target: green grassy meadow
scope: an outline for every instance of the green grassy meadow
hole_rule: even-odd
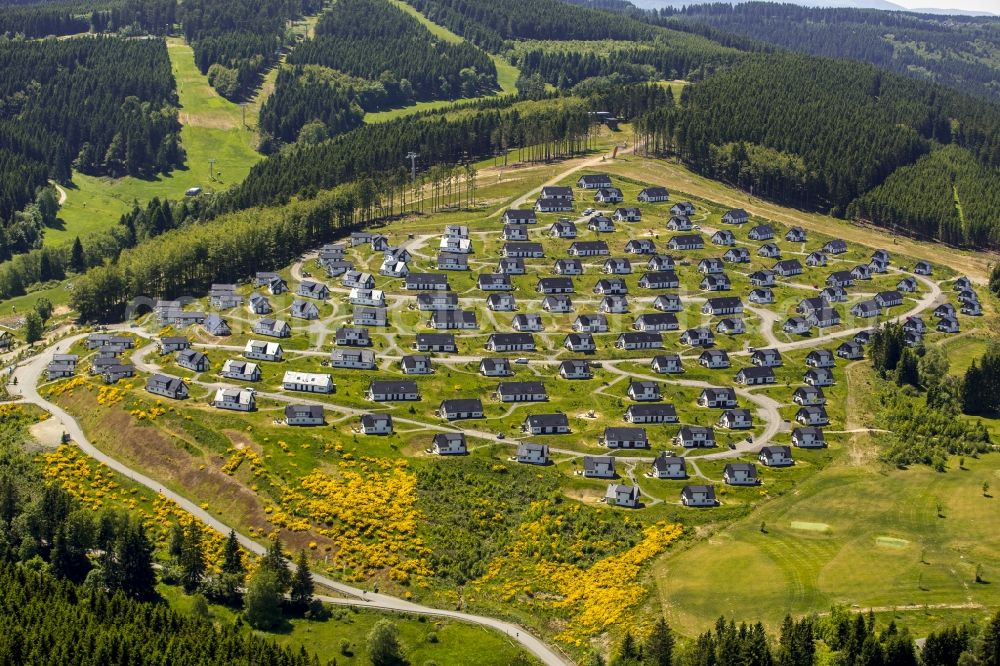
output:
[[[835,604],[887,610],[897,607],[947,607],[982,617],[984,608],[995,608],[1000,602],[996,581],[1000,581],[1000,514],[995,506],[997,499],[982,496],[981,482],[1000,479],[1000,460],[994,455],[978,460],[966,459],[963,471],[953,459],[950,471],[943,474],[921,467],[905,470],[879,469],[877,462],[864,466],[848,464],[842,454],[839,462],[801,482],[793,492],[762,505],[745,519],[692,544],[689,549],[665,556],[654,568],[660,599],[673,624],[686,634],[701,631],[720,615],[736,618],[759,618],[775,630],[785,614],[821,612]],[[982,565],[986,584],[975,584],[976,566]],[[746,571],[742,577],[723,572]]]
[[[112,226],[136,201],[143,205],[153,197],[180,199],[188,188],[198,186],[207,191],[224,189],[243,181],[250,169],[261,157],[255,150],[258,105],[248,103],[244,128],[240,106],[223,98],[212,89],[195,65],[192,48],[178,38],[168,38],[167,44],[179,96],[182,145],[187,154],[184,166],[170,173],[147,179],[129,177],[114,179],[74,173],[72,187],[66,188],[68,198],[59,211],[62,227],[46,229],[45,242],[51,245],[69,244],[77,236],[84,237]],[[209,159],[215,159],[213,182],[209,169]]]
[[[537,663],[510,640],[493,631],[475,625],[430,617],[373,611],[330,605],[331,617],[325,620],[291,619],[282,630],[275,633],[254,632],[262,637],[297,651],[301,648],[318,655],[324,663],[335,658],[337,664],[361,665],[370,663],[366,640],[367,635],[378,621],[388,619],[396,625],[408,664],[424,664],[432,661],[440,666],[462,666],[473,663],[489,666],[504,666],[520,658],[526,664]],[[174,609],[191,613],[194,599],[173,586],[159,585],[159,591]],[[209,610],[211,621],[222,624],[233,624],[237,614],[227,607],[211,604]],[[349,645],[346,651],[341,651],[341,643],[346,640]]]

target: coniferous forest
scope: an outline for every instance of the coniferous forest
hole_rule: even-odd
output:
[[[385,0],[342,0],[322,15],[316,26],[316,38],[301,43],[290,55],[289,62],[296,64],[318,64],[369,80],[377,80],[385,85],[390,105],[415,100],[471,96],[496,89],[496,69],[492,61],[479,49],[466,42],[455,44],[439,40],[414,18]]]
[[[286,32],[286,21],[319,11],[322,4],[321,0],[190,0],[179,4],[178,18],[183,24],[184,34],[194,50],[196,63],[211,85],[222,95],[230,99],[241,99],[248,96],[259,83],[265,70],[277,62],[280,49],[292,40]]]
[[[1000,48],[1000,37],[993,22],[982,17],[934,16],[900,12],[849,8],[816,8],[768,2],[748,2],[739,4],[719,3],[693,4],[681,9],[666,8],[656,13],[659,17],[668,19],[667,25],[706,26],[812,55],[859,60],[899,73],[930,80],[973,94],[1000,102],[1000,90],[995,65],[991,66],[983,57],[984,53]]]
[[[965,245],[995,244],[997,223],[992,194],[977,202],[959,225],[948,222],[957,212],[931,231],[914,209],[940,210],[955,201],[954,194],[943,202],[941,178],[922,189],[923,202],[915,200],[922,185],[913,183],[907,204],[901,202],[902,188],[889,185],[852,206],[854,202],[887,181],[899,168],[909,166],[942,146],[954,146],[964,151],[944,153],[946,157],[965,156],[951,168],[962,172],[963,188],[971,193],[996,189],[1000,182],[1000,110],[990,104],[937,86],[895,75],[858,63],[784,54],[751,57],[691,87],[678,109],[659,109],[635,121],[638,146],[651,154],[676,154],[698,172],[733,183],[760,196],[812,209],[827,210],[838,216],[857,214],[878,225],[895,226],[898,230]],[[923,168],[917,173],[931,177],[931,170]],[[895,211],[885,217],[869,213]]]
[[[61,40],[25,41],[8,40],[0,44],[0,219],[3,223],[0,256],[26,251],[40,241],[40,233],[30,234],[19,215],[35,198],[49,179],[67,183],[73,169],[92,174],[148,176],[168,171],[184,161],[179,139],[175,85],[164,43],[157,40],[129,40],[110,36]]]
[[[89,32],[100,33],[119,33],[125,35],[162,35],[170,32],[176,19],[177,4],[175,0],[103,0],[99,2],[80,3],[72,0],[40,4],[35,2],[5,6],[0,14],[0,35],[11,37],[38,38],[72,35]]]
[[[289,67],[280,71],[274,93],[270,96],[261,112],[261,126],[270,138],[286,143],[296,141],[304,126],[310,127],[304,138],[312,141],[341,133],[359,125],[364,112],[396,107],[422,100],[473,97],[496,90],[496,65],[481,50],[467,42],[455,44],[439,40],[414,18],[385,0],[343,0],[323,13],[315,28],[315,37],[301,42],[288,57]]]

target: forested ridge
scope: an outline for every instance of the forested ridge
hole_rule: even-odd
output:
[[[315,29],[315,38],[302,43],[288,56],[291,64],[320,64],[361,78],[382,81],[392,102],[459,96],[472,97],[479,93],[496,89],[496,69],[492,61],[481,50],[466,42],[450,43],[437,39],[416,19],[385,0],[338,0],[319,20]],[[462,78],[463,69],[472,69],[472,78]]]
[[[848,217],[875,221],[884,226],[899,226],[925,238],[937,238],[952,244],[1000,247],[1000,174],[977,161],[966,149],[951,145],[923,156],[913,164],[898,169],[880,185],[859,197],[848,208]]]
[[[539,47],[525,51],[515,52],[512,62],[522,71],[522,76],[539,75],[541,80],[566,90],[590,77],[615,77],[620,83],[633,83],[645,81],[685,79],[699,80],[721,67],[735,63],[746,55],[742,51],[725,47],[696,36],[676,32],[671,38],[633,45],[620,44],[606,53],[569,49]]]
[[[339,134],[360,125],[364,111],[375,111],[425,100],[476,96],[497,90],[496,69],[492,59],[468,41],[455,44],[438,39],[417,20],[386,0],[339,0],[320,17],[315,29],[315,36],[298,44],[288,57],[289,66],[280,71],[275,89],[261,111],[261,128],[272,138],[287,143],[296,141],[303,127],[308,124],[311,140]]]
[[[281,203],[296,195],[312,196],[319,191],[363,177],[398,170],[403,166],[403,158],[410,150],[420,153],[420,168],[436,165],[470,162],[493,155],[505,146],[510,148],[535,144],[549,144],[546,156],[568,155],[583,149],[590,123],[585,103],[577,103],[521,115],[518,111],[482,110],[449,120],[442,114],[419,115],[357,129],[316,145],[296,145],[255,165],[243,183],[217,198],[212,212],[238,210],[257,205]]]
[[[210,84],[222,95],[231,99],[240,99],[247,96],[258,85],[265,70],[277,62],[279,49],[290,42],[291,38],[286,32],[287,21],[318,12],[322,5],[322,0],[187,0],[179,5],[178,19],[182,22],[185,37],[192,46],[195,54],[195,61],[202,73],[207,75]]]
[[[273,152],[277,143],[292,143],[300,139],[305,143],[314,143],[351,130],[362,124],[366,107],[376,109],[386,96],[382,84],[352,77],[318,65],[284,66],[278,73],[274,90],[262,107],[259,118],[260,127],[264,134],[259,148],[264,152]],[[307,125],[312,131],[303,132]]]
[[[995,18],[920,15],[902,12],[847,8],[809,8],[796,5],[761,2],[694,4],[678,9],[667,8],[656,12],[657,16],[688,24],[706,24],[722,30],[813,55],[860,60],[900,73],[941,83],[962,91],[1000,101],[1000,37]]]
[[[0,42],[0,216],[5,232],[0,237],[0,256],[26,251],[41,241],[40,226],[31,234],[22,223],[16,235],[6,233],[49,178],[68,183],[73,169],[93,174],[149,176],[172,169],[184,161],[180,144],[175,85],[164,43],[159,40],[131,40],[114,37],[94,37],[59,40]]]
[[[166,34],[172,29],[176,14],[177,0],[103,0],[99,2],[82,2],[69,0],[64,2],[15,4],[3,7],[0,13],[0,35],[34,38],[71,35],[88,32],[115,32],[125,34]]]
[[[972,194],[997,187],[1000,162],[1000,108],[942,87],[891,74],[865,64],[789,54],[757,55],[690,87],[680,108],[661,108],[635,122],[639,148],[654,154],[676,154],[701,173],[731,182],[758,195],[843,216],[875,209],[850,205],[857,199],[883,183],[900,167],[911,165],[940,145],[954,145],[966,150],[978,169],[963,168],[966,189]],[[990,195],[957,234],[949,232],[944,240],[973,245],[990,243],[995,237],[996,218],[988,219],[993,207]],[[926,224],[898,214],[891,220],[872,219],[875,224],[898,224],[903,231],[926,234]],[[941,187],[928,188],[923,195],[929,199]],[[934,201],[927,208],[938,210],[946,204]]]
[[[538,39],[581,40],[614,39],[636,41],[653,39],[658,33],[658,29],[626,15],[566,4],[556,0],[407,0],[409,4],[433,21],[445,26],[491,52],[499,53],[508,39]]]

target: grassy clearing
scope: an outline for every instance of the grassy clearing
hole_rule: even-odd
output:
[[[212,89],[195,65],[192,48],[177,38],[169,38],[167,44],[180,101],[180,115],[182,144],[187,154],[186,165],[168,174],[149,179],[127,178],[113,179],[74,173],[73,187],[67,188],[67,200],[60,210],[61,227],[47,229],[45,239],[50,246],[71,243],[74,238],[103,230],[114,224],[137,200],[141,205],[154,197],[179,199],[187,188],[199,186],[207,190],[224,189],[243,180],[251,168],[261,157],[255,150],[257,114],[259,107],[256,103],[247,105],[245,128],[240,106],[221,97]],[[216,182],[212,181],[209,172],[209,159],[215,159]]]
[[[990,336],[975,335],[965,335],[947,342],[942,345],[947,354],[950,363],[949,370],[952,375],[963,376],[974,360],[980,359],[988,348],[991,342]]]
[[[763,505],[745,520],[679,553],[663,558],[656,568],[657,581],[672,621],[687,634],[703,630],[720,614],[741,618],[759,618],[775,629],[785,613],[819,612],[833,604],[884,607],[939,604],[958,606],[972,603],[994,608],[1000,601],[996,585],[974,584],[976,565],[982,565],[988,582],[1000,577],[1000,515],[981,491],[982,480],[1000,478],[1000,458],[992,456],[966,462],[966,469],[939,474],[925,468],[888,471],[842,464],[825,469],[800,485],[795,492]],[[736,569],[755,572],[751,583],[719,586],[719,573]],[[940,500],[943,509],[938,516],[936,505]]]
[[[423,664],[432,661],[442,666],[460,666],[471,663],[487,666],[501,666],[512,663],[520,657],[525,664],[537,663],[508,639],[483,627],[446,620],[333,606],[330,619],[320,621],[293,619],[278,633],[254,632],[263,637],[298,651],[301,647],[325,660],[336,658],[336,664],[368,664],[370,659],[366,643],[367,635],[378,621],[388,618],[397,626],[408,664]],[[193,597],[185,595],[178,587],[161,585],[158,592],[179,612],[192,612]],[[237,614],[227,607],[210,604],[210,619],[219,624],[233,624]],[[344,640],[350,643],[346,653],[340,649]]]

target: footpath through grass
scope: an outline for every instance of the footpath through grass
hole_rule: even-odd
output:
[[[169,38],[167,44],[179,95],[182,144],[187,154],[185,165],[169,174],[146,180],[130,177],[115,179],[73,173],[73,186],[67,188],[67,199],[58,214],[63,226],[46,230],[45,241],[49,246],[70,243],[78,235],[83,237],[110,227],[137,201],[142,205],[154,197],[180,199],[188,188],[198,186],[208,190],[224,189],[243,180],[251,168],[261,157],[255,150],[257,136],[255,130],[259,104],[247,104],[245,128],[240,106],[223,98],[212,89],[195,65],[192,48],[179,38]],[[215,159],[214,170],[218,178],[214,183],[209,174],[209,159]]]

